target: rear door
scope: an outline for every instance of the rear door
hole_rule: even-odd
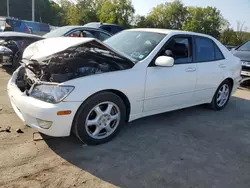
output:
[[[224,77],[223,70],[227,68],[227,63],[224,56],[223,55],[219,48],[212,39],[205,37],[196,36],[195,39],[195,59],[197,63],[197,74],[198,72],[197,78],[197,82],[195,92],[195,96],[198,101],[206,101],[212,99],[213,96],[216,90],[219,85],[224,79]]]

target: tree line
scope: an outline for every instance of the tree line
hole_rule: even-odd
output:
[[[70,0],[57,0],[56,2],[51,0],[36,0],[35,8],[36,12],[35,16],[37,21],[51,24],[55,26],[72,25],[83,25],[89,22],[101,22],[119,24],[128,28],[139,27],[145,27],[162,28],[184,30],[208,34],[215,37],[225,44],[238,45],[250,39],[250,33],[246,32],[246,28],[244,28],[244,23],[238,22],[236,31],[232,29],[228,21],[223,16],[219,10],[215,7],[207,6],[209,7],[188,7],[183,4],[181,0],[176,0],[170,3],[168,2],[160,4],[152,8],[150,12],[146,15],[135,15],[135,10],[131,1],[132,0],[76,0],[73,2]],[[32,4],[32,0],[27,0],[23,1],[17,0],[9,0],[10,6],[10,16],[22,19],[30,20],[32,15],[31,8]],[[0,16],[7,16],[6,0],[0,0]]]

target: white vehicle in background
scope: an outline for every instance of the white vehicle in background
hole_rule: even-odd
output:
[[[30,126],[47,135],[59,137],[68,136],[73,132],[82,141],[88,144],[99,144],[109,141],[121,130],[125,123],[142,117],[202,104],[209,104],[214,110],[220,110],[225,107],[232,93],[236,91],[240,80],[241,64],[240,60],[227,50],[225,46],[211,36],[190,32],[159,29],[132,29],[120,32],[107,40],[103,43],[95,39],[85,38],[54,38],[42,40],[32,44],[26,49],[23,55],[23,64],[13,75],[8,84],[8,92],[11,103],[18,116]]]

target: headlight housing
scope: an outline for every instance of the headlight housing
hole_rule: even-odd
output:
[[[51,85],[47,85],[43,84],[45,85],[38,85],[33,88],[30,94],[30,96],[34,97],[35,98],[46,102],[53,103],[58,103],[62,101],[65,98],[74,90],[74,86],[67,86]]]

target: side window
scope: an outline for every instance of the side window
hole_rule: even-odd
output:
[[[67,37],[86,37],[95,38],[94,35],[93,36],[90,32],[83,30],[76,30],[78,31],[74,31],[70,33]]]
[[[163,51],[160,55],[164,55],[169,56],[174,58],[175,62],[175,64],[186,63],[191,63],[193,62],[192,47],[192,38],[190,37],[177,37],[170,40],[165,47]]]
[[[74,31],[68,34],[67,37],[79,37],[80,31],[78,30],[79,31]]]
[[[220,60],[225,59],[222,53],[219,48],[216,44],[214,44],[215,52],[215,60]]]
[[[210,39],[202,37],[196,37],[196,48],[195,46],[196,54],[196,61],[199,62],[203,62],[214,61],[215,59],[215,55],[214,42]]]
[[[102,41],[103,41],[110,37],[110,36],[102,32],[99,33],[99,38],[98,39]]]

